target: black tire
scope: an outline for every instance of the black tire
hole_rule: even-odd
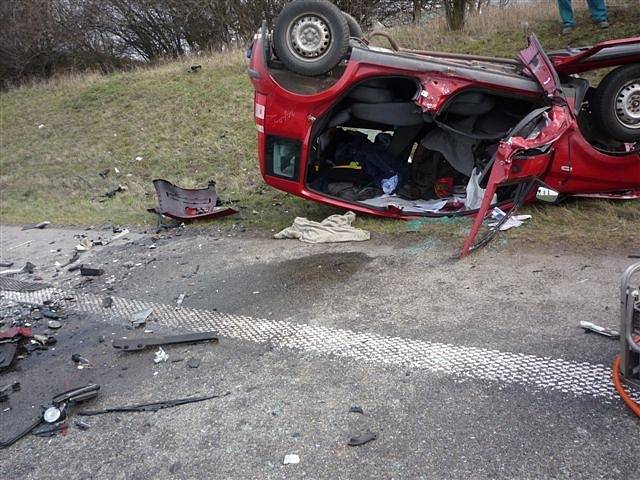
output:
[[[343,14],[346,18],[349,30],[349,36],[361,39],[365,36],[359,24],[354,17],[347,13],[343,11]]]
[[[640,111],[640,65],[634,64],[617,68],[609,73],[603,78],[590,101],[590,105],[595,121],[605,134],[612,139],[622,142],[632,143],[640,141],[640,119],[637,115]],[[633,112],[633,116],[629,115],[630,108]]]
[[[296,0],[285,6],[278,16],[274,29],[273,42],[275,53],[286,68],[296,73],[307,76],[315,76],[324,74],[333,69],[347,52],[349,44],[349,27],[346,18],[338,7],[327,1],[321,0]],[[307,27],[313,38],[309,41],[318,43],[314,46],[301,43],[309,39],[296,36],[296,43],[290,34],[297,23],[299,27]],[[301,24],[307,16],[313,21]]]

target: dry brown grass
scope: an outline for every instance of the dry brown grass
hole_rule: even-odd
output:
[[[514,4],[504,8],[493,6],[483,9],[481,13],[469,16],[463,32],[449,32],[443,18],[439,17],[429,20],[424,25],[395,27],[388,30],[402,47],[429,50],[438,50],[499,55],[511,55],[524,46],[527,34],[535,33],[544,40],[543,45],[557,48],[569,45],[581,45],[608,38],[640,35],[640,27],[631,20],[638,17],[640,6],[637,0],[611,0],[607,2],[614,24],[629,23],[622,30],[614,28],[607,31],[600,31],[594,28],[588,16],[586,0],[573,0],[579,27],[570,36],[560,36],[560,19],[556,0],[539,0],[528,4]],[[386,39],[376,38],[373,43],[380,46],[388,47]]]

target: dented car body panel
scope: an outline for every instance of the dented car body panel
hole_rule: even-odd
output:
[[[260,168],[266,183],[280,190],[317,202],[374,216],[407,219],[425,216],[476,215],[475,223],[461,253],[463,257],[472,250],[474,239],[491,208],[493,193],[507,185],[527,185],[529,189],[517,202],[536,200],[533,185],[541,184],[566,196],[602,195],[611,198],[640,198],[640,145],[622,145],[614,152],[599,148],[586,138],[578,118],[585,91],[579,82],[565,76],[588,69],[640,61],[640,38],[609,41],[586,49],[546,54],[535,37],[530,38],[528,47],[521,52],[519,65],[484,60],[435,58],[424,55],[353,46],[349,58],[332,80],[314,89],[313,82],[299,77],[287,82],[282,81],[283,74],[270,65],[269,33],[264,26],[252,46],[248,73],[255,88],[254,117],[258,133],[258,149]],[[511,131],[496,141],[496,147],[485,173],[485,195],[479,208],[456,212],[448,211],[415,213],[396,208],[378,208],[358,201],[346,200],[313,187],[309,172],[313,169],[321,134],[333,128],[341,114],[347,118],[354,104],[345,101],[357,87],[372,84],[379,79],[400,79],[415,83],[416,93],[410,100],[421,111],[426,123],[440,126],[450,114],[451,105],[464,94],[474,93],[530,103],[533,110],[543,107],[534,130],[523,133]],[[286,171],[275,171],[272,157],[276,149],[284,149],[296,159],[294,167]],[[515,199],[502,195],[497,204],[504,209],[511,209]],[[379,124],[360,118],[354,124]],[[395,132],[410,130],[411,121],[403,129],[396,127]],[[281,143],[273,147],[274,139],[282,139]]]

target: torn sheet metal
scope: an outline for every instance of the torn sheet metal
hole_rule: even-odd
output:
[[[172,218],[185,220],[194,219],[219,218],[237,213],[233,208],[221,206],[216,191],[214,181],[210,181],[207,188],[199,189],[183,189],[165,180],[157,179],[153,182],[156,190],[159,206],[152,211]]]

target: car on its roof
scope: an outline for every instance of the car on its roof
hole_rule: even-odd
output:
[[[640,199],[640,37],[613,40],[582,48],[571,48],[547,53],[534,34],[516,59],[403,49],[385,32],[372,32],[389,38],[391,48],[372,47],[355,20],[326,0],[297,0],[284,7],[271,30],[264,22],[247,52],[250,77],[255,90],[255,110],[260,168],[266,183],[276,188],[316,202],[371,215],[403,219],[475,214],[474,224],[461,252],[462,257],[488,240],[499,226],[476,240],[484,221],[498,207],[507,214],[499,217],[502,223],[523,203],[537,200],[558,201],[564,197],[598,197],[616,199]],[[602,68],[611,69],[596,86],[578,74]]]

